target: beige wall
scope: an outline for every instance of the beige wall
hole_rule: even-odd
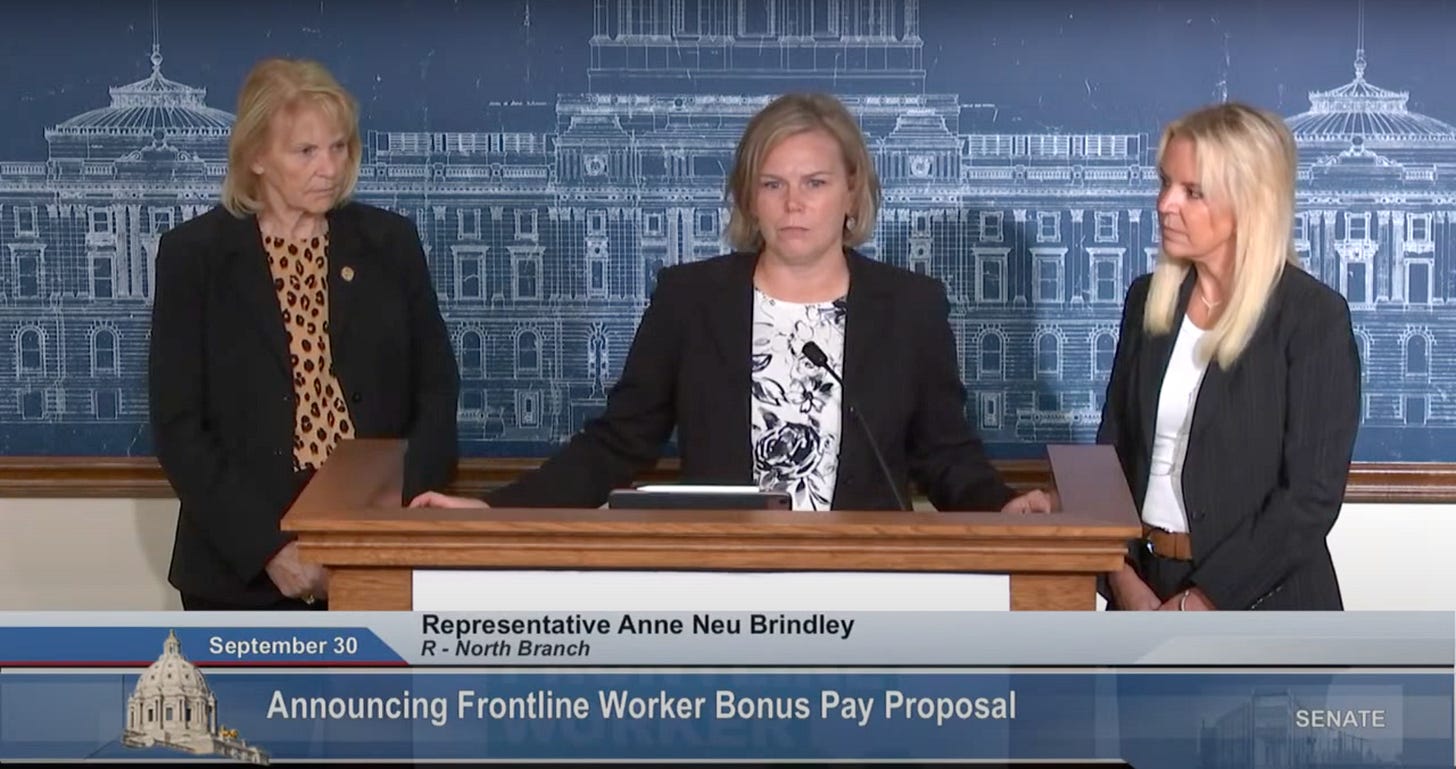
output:
[[[117,499],[98,500],[0,499],[0,610],[152,610],[181,608],[176,594],[165,582],[176,512],[176,501]],[[1456,556],[1456,505],[1362,505],[1347,506],[1330,539],[1349,609],[1456,610]]]
[[[0,610],[28,610],[181,609],[177,593],[165,581],[176,517],[176,500],[151,499],[4,499],[0,501]]]

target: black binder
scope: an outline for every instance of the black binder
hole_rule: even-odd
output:
[[[669,486],[657,486],[649,488],[614,490],[609,496],[607,507],[611,509],[642,510],[667,509],[715,510],[792,510],[792,497],[786,492],[765,492],[749,488],[726,486],[721,488],[694,486],[675,489]]]

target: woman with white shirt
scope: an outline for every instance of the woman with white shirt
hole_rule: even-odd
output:
[[[1123,568],[1107,577],[1109,603],[1118,610],[1341,609],[1343,602],[1325,539],[1340,510],[1359,420],[1360,363],[1347,304],[1341,295],[1301,269],[1292,241],[1296,147],[1280,117],[1242,104],[1225,103],[1199,109],[1173,122],[1163,132],[1159,152],[1160,188],[1158,206],[1161,252],[1153,273],[1135,280],[1129,290],[1097,441],[1115,446],[1141,513],[1145,535],[1130,551]]]

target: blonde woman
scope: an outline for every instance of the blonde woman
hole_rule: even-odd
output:
[[[241,90],[220,206],[163,235],[158,251],[149,366],[151,423],[157,456],[181,504],[169,578],[187,609],[223,610],[323,608],[329,584],[323,568],[302,560],[278,521],[292,500],[340,440],[356,437],[407,437],[406,497],[448,483],[456,462],[457,369],[416,230],[405,217],[349,201],[358,174],[361,154],[355,101],[318,63],[274,59],[261,62],[249,74]]]
[[[790,494],[796,510],[903,508],[909,479],[914,478],[937,508],[957,510],[1046,510],[1050,500],[1040,491],[1018,497],[998,476],[968,422],[944,288],[935,280],[867,258],[852,249],[872,237],[880,191],[872,160],[856,120],[830,95],[792,94],[777,98],[751,119],[738,147],[726,190],[733,209],[726,233],[736,253],[663,269],[603,416],[592,421],[540,469],[487,497],[490,505],[594,507],[653,463],[676,428],[683,482],[749,485]],[[418,506],[480,506],[483,502],[431,493],[415,501]],[[880,470],[873,446],[883,452],[886,472]]]
[[[1128,292],[1098,440],[1115,446],[1141,512],[1146,537],[1133,547],[1122,570],[1109,576],[1110,600],[1114,608],[1136,610],[1341,609],[1343,600],[1325,540],[1340,510],[1359,419],[1360,363],[1347,305],[1343,297],[1301,269],[1292,244],[1296,148],[1279,116],[1230,102],[1203,108],[1170,123],[1160,139],[1158,211],[1162,250],[1153,273],[1135,280]]]

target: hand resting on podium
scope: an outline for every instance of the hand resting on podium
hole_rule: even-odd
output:
[[[438,492],[431,491],[420,494],[410,501],[409,507],[414,508],[432,507],[439,508],[488,508],[489,506],[485,501],[476,498],[451,496]]]
[[[1010,500],[1002,507],[1001,512],[1010,513],[1051,513],[1056,509],[1057,505],[1053,497],[1054,492],[1050,493],[1039,489],[1024,493]]]

